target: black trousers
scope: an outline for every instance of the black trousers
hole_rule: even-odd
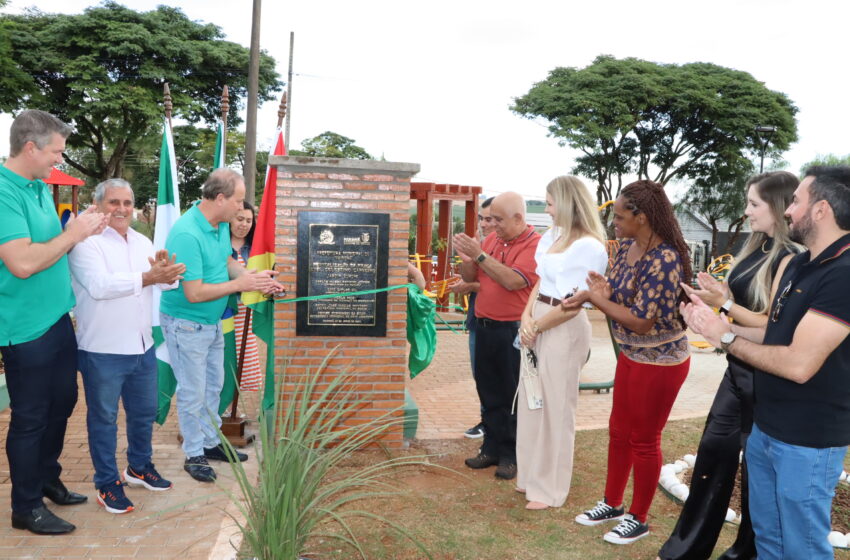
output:
[[[689,494],[673,532],[659,552],[661,560],[701,560],[710,558],[723,524],[734,485],[739,463],[739,454],[746,446],[746,440],[751,430],[753,413],[753,370],[747,365],[731,358],[709,413],[699,446]],[[756,558],[755,538],[748,512],[747,470],[745,461],[741,463],[742,473],[741,496],[742,517],[735,543],[719,559],[724,560],[751,560]]]
[[[482,407],[482,418],[485,428],[485,435],[481,449],[482,453],[499,458],[501,462],[516,463],[516,414],[511,414],[512,405],[519,378],[520,362],[520,352],[512,345],[519,329],[519,321],[494,321],[478,318],[476,328],[475,361],[475,378],[477,391]]]
[[[77,344],[70,317],[66,314],[40,337],[30,342],[0,347],[4,363],[6,380],[11,403],[11,417],[6,444],[6,450],[10,468],[12,507],[13,511],[21,513],[28,512],[43,504],[43,482],[59,479],[62,470],[59,461],[63,446],[67,423],[77,401]]]

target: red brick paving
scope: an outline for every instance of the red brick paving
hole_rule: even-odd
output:
[[[163,492],[151,492],[143,489],[127,488],[126,492],[136,509],[128,514],[116,515],[107,513],[97,504],[92,480],[93,470],[88,450],[85,423],[86,408],[81,383],[79,389],[80,400],[70,420],[61,462],[63,466],[62,479],[70,489],[88,495],[88,503],[75,506],[57,506],[46,500],[50,510],[78,526],[74,532],[66,536],[37,536],[25,531],[13,529],[10,524],[10,489],[8,464],[5,453],[0,453],[0,549],[0,559],[25,558],[103,558],[172,559],[176,558],[225,560],[234,557],[233,548],[226,541],[237,532],[234,523],[223,512],[230,505],[219,484],[231,489],[235,483],[228,464],[214,463],[219,479],[217,485],[204,484],[194,481],[182,468],[184,457],[176,438],[178,431],[174,409],[164,426],[155,426],[153,439],[154,461],[159,472],[174,483],[174,489]],[[119,418],[118,451],[117,457],[119,471],[126,467],[126,439],[123,412]],[[5,441],[10,413],[8,409],[0,413],[0,441]],[[247,394],[247,410],[256,411],[257,393]],[[256,472],[256,457],[250,447],[249,472]]]
[[[408,383],[408,389],[419,407],[418,439],[446,439],[463,437],[463,431],[479,422],[479,404],[469,364],[467,335],[439,330],[437,351],[431,365]],[[693,350],[689,375],[679,394],[671,414],[671,420],[703,416],[707,414],[725,368],[725,358],[711,350]],[[604,318],[600,313],[594,311],[589,314],[593,328],[591,357],[582,374],[582,382],[613,380],[615,360]],[[581,391],[578,404],[577,423],[579,429],[606,428],[611,407],[611,393],[597,393],[593,391]],[[699,338],[691,335],[691,339]]]
[[[77,530],[68,536],[45,537],[10,528],[8,464],[4,453],[0,454],[0,493],[4,498],[0,503],[0,559],[25,558],[102,558],[171,559],[175,558],[229,560],[235,557],[232,541],[238,543],[237,529],[225,510],[234,511],[219,487],[195,482],[182,470],[183,454],[176,440],[178,429],[173,411],[165,425],[154,430],[154,461],[162,475],[174,482],[173,490],[161,493],[128,488],[127,493],[137,510],[125,515],[110,515],[96,504],[85,427],[85,403],[81,386],[80,401],[70,421],[62,460],[64,481],[71,489],[89,495],[89,503],[77,506],[48,506],[59,515],[77,525]],[[462,437],[463,431],[479,421],[478,401],[471,375],[466,335],[440,330],[436,355],[431,365],[407,384],[419,408],[418,439],[446,439]],[[724,358],[710,351],[695,351],[689,376],[679,395],[672,413],[673,419],[706,415],[725,366]],[[591,359],[583,373],[583,380],[607,380],[613,377],[614,359],[604,322],[599,314],[591,316],[594,332]],[[611,403],[611,394],[582,391],[579,399],[578,418],[579,430],[606,427]],[[119,419],[118,469],[125,467],[126,442],[122,415]],[[235,483],[227,465],[216,465],[220,484],[232,489]],[[7,410],[0,413],[0,441],[4,441],[10,415]],[[243,409],[251,414],[257,411],[257,393],[251,393]],[[248,470],[256,473],[256,457],[251,447]]]

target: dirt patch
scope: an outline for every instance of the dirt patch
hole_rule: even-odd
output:
[[[845,534],[850,532],[850,484],[843,482],[839,482],[835,492],[832,507],[832,522],[833,530],[838,531]],[[728,507],[732,509],[740,516],[741,510],[741,471],[739,468],[736,478],[735,486]],[[683,483],[690,485],[693,469],[688,469],[682,477]]]

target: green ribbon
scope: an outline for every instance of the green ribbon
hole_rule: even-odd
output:
[[[414,284],[410,283],[390,287],[351,292],[298,297],[294,298],[278,299],[274,299],[275,303],[290,303],[304,301],[318,300],[361,295],[365,295],[405,288],[416,288]]]
[[[416,288],[415,284],[409,283],[400,285],[370,290],[366,290],[351,292],[328,294],[281,299],[274,299],[275,303],[292,303],[296,302],[345,297],[352,296],[365,295],[389,291],[402,288]],[[461,334],[455,329],[437,314],[436,317],[455,334]],[[451,306],[461,310],[463,309],[458,306]]]

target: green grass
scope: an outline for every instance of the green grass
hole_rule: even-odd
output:
[[[396,478],[397,485],[407,487],[400,496],[372,504],[359,504],[362,509],[378,508],[382,514],[407,528],[436,558],[461,560],[530,558],[539,559],[654,559],[658,549],[671,530],[680,508],[658,493],[650,512],[651,536],[625,548],[603,542],[601,537],[607,529],[602,527],[583,527],[573,521],[574,516],[599,500],[603,493],[607,447],[607,430],[582,431],[577,435],[575,465],[571,493],[564,507],[538,512],[524,510],[525,498],[514,491],[514,482],[497,481],[493,476],[493,469],[473,472],[463,466],[463,459],[475,453],[478,443],[467,440],[416,442],[410,453],[428,453],[440,465],[454,469],[458,474],[435,473],[422,470]],[[370,535],[360,540],[368,559],[421,559],[421,552],[400,536],[389,530],[373,528]],[[702,429],[703,420],[688,420],[669,424],[663,446],[666,460],[672,461],[695,449]],[[313,541],[314,558],[344,558],[327,542]],[[721,536],[721,543],[728,545],[734,538],[734,528],[726,527]]]
[[[473,472],[463,466],[463,459],[475,454],[479,441],[462,440],[414,442],[413,448],[404,453],[427,453],[439,465],[453,469],[456,473],[432,472],[422,468],[395,478],[395,484],[403,489],[400,496],[357,506],[368,511],[372,508],[406,528],[427,548],[434,558],[449,560],[514,559],[557,560],[653,560],[675,524],[680,508],[658,490],[650,511],[649,519],[651,535],[629,546],[615,546],[601,540],[607,527],[583,527],[574,522],[574,517],[602,497],[607,450],[607,430],[582,431],[577,435],[575,463],[571,492],[563,508],[533,512],[524,509],[525,497],[515,492],[513,482],[498,481],[493,476],[493,469]],[[363,525],[355,520],[351,527],[360,534],[365,554],[369,559],[401,560],[423,558],[422,554],[406,539],[389,529]],[[695,452],[705,419],[670,422],[665,430],[662,447],[666,463]],[[310,544],[313,559],[350,558],[345,551],[327,541],[313,540]],[[717,558],[734,540],[738,526],[725,524],[713,557]],[[850,559],[850,552],[837,551],[836,558]],[[366,453],[358,461],[370,461]],[[626,496],[626,504],[630,499],[630,486]]]

